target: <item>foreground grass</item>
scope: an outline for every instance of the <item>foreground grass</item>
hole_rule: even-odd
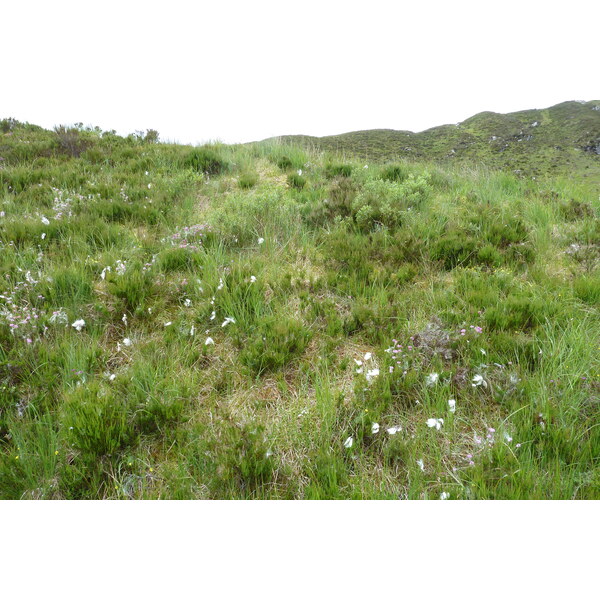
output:
[[[522,181],[501,172],[444,170],[426,164],[364,165],[281,145],[179,147],[92,131],[52,132],[17,125],[3,135],[0,187],[0,497],[13,498],[600,498],[599,356],[600,240],[597,197],[570,180]]]

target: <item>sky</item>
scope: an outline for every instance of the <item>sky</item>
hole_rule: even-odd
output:
[[[597,24],[600,16],[598,1],[571,0],[567,3],[531,0],[361,1],[213,0],[209,2],[107,0],[100,3],[22,0],[3,3],[0,20],[0,118],[12,117],[49,128],[79,122],[124,134],[156,128],[162,140],[194,144],[217,140],[232,144],[288,134],[327,135],[374,128],[420,131],[441,124],[459,122],[481,111],[507,112],[551,106],[566,100],[600,100]]]

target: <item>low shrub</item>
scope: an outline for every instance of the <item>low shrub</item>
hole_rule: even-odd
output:
[[[289,364],[303,353],[312,336],[310,331],[298,320],[291,318],[281,318],[279,315],[265,318],[257,324],[256,331],[245,343],[240,355],[241,362],[257,375],[270,371],[275,371]]]

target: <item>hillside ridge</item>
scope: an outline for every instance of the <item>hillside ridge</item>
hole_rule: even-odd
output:
[[[391,161],[400,159],[463,162],[472,162],[529,176],[562,175],[577,172],[592,184],[600,184],[600,100],[585,101],[567,101],[547,108],[524,110],[505,114],[488,111],[478,113],[458,123],[440,125],[419,132],[389,129],[362,130],[327,136],[286,135],[268,139],[263,142],[276,140],[285,144],[298,144],[320,150],[331,151],[373,161]]]

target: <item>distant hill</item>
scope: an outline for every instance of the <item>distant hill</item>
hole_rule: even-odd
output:
[[[438,126],[418,133],[388,129],[365,130],[330,136],[318,137],[299,135],[288,135],[277,138],[282,142],[359,157],[367,161],[389,161],[405,159],[477,163],[530,176],[537,176],[575,173],[593,183],[600,184],[600,100],[585,102],[569,101],[544,109],[534,109],[505,114],[482,112],[458,124]]]

